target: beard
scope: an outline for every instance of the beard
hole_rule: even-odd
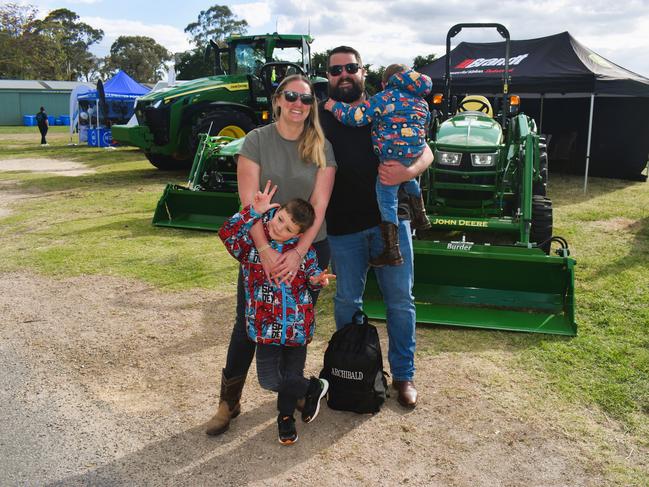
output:
[[[348,103],[352,103],[358,100],[364,92],[364,82],[360,82],[356,79],[347,77],[340,79],[338,84],[335,87],[329,84],[328,91],[329,97],[337,101]],[[340,88],[339,84],[344,79],[350,81],[352,85],[351,87]]]

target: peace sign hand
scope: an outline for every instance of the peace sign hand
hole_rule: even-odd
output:
[[[277,184],[271,188],[272,181],[268,180],[265,187],[263,191],[259,191],[254,195],[253,200],[252,207],[257,214],[264,214],[269,210],[281,206],[280,204],[276,203],[270,203],[273,197],[277,190]]]

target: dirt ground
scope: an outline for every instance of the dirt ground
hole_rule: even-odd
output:
[[[502,486],[610,486],[610,463],[637,465],[639,453],[633,450],[620,427],[592,411],[557,407],[550,394],[537,398],[523,371],[508,369],[506,351],[473,351],[417,356],[417,384],[421,400],[413,412],[401,408],[393,395],[378,415],[363,415],[333,411],[324,405],[318,418],[308,426],[298,421],[299,442],[288,448],[277,443],[275,395],[260,390],[253,365],[243,395],[241,415],[221,437],[207,437],[202,430],[217,405],[219,371],[224,362],[234,314],[235,295],[204,291],[164,293],[136,280],[98,276],[58,279],[21,272],[0,274],[0,411],[0,483],[4,485],[266,485],[345,486],[351,485]],[[309,348],[307,372],[318,374],[326,342],[316,340]],[[388,348],[384,325],[378,324],[385,356]],[[7,192],[0,187],[0,207],[8,205]],[[431,340],[418,333],[420,346]]]

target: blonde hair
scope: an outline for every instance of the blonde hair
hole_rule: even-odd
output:
[[[310,107],[309,115],[304,122],[304,127],[299,139],[298,150],[301,159],[306,162],[314,163],[317,167],[322,169],[326,167],[326,159],[324,149],[325,138],[319,121],[317,101],[312,84],[309,79],[301,75],[297,74],[286,77],[282,80],[272,97],[273,116],[275,121],[279,119],[281,108],[278,104],[277,101],[288,84],[294,81],[301,81],[305,83],[309,86],[310,92],[314,97],[314,103]]]

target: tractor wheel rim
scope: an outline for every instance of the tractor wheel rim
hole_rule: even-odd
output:
[[[245,136],[245,131],[241,127],[234,125],[228,125],[220,130],[217,135],[220,136],[226,136],[236,138],[240,138]]]

